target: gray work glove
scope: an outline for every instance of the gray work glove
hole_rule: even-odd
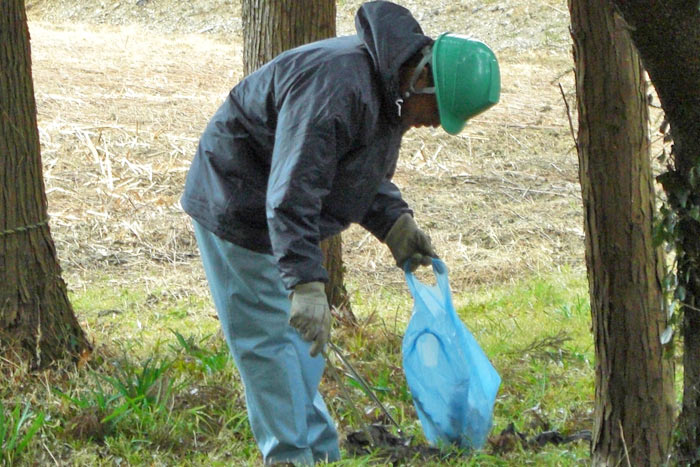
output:
[[[323,350],[329,339],[331,326],[331,315],[325,290],[324,282],[310,282],[296,285],[291,296],[291,306],[289,323],[296,329],[304,340],[312,343],[309,354],[314,357]]]
[[[419,265],[427,266],[432,263],[431,257],[438,257],[434,250],[429,236],[419,229],[412,216],[407,213],[403,213],[395,222],[386,236],[385,241],[396,261],[398,267],[403,268],[407,260],[411,262],[407,265],[412,272],[416,270]]]

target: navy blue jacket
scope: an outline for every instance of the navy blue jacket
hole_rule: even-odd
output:
[[[291,288],[299,283],[329,280],[322,265],[321,240],[340,232],[355,221],[382,240],[400,214],[411,212],[391,179],[396,166],[403,129],[399,121],[397,101],[399,97],[398,70],[403,63],[430,42],[408,10],[392,3],[380,1],[363,4],[355,18],[357,35],[319,41],[284,52],[244,79],[233,88],[204,131],[187,177],[181,204],[188,214],[217,236],[250,250],[274,254],[286,287]]]

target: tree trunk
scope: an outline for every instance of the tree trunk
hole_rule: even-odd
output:
[[[680,418],[678,463],[685,465],[700,465],[700,217],[697,210],[700,205],[700,55],[700,13],[697,1],[655,0],[613,0],[630,26],[631,35],[658,94],[673,136],[673,156],[666,179],[676,183],[664,183],[664,189],[678,219],[676,243],[678,284],[684,291],[679,297],[683,305],[684,375],[683,407]]]
[[[247,75],[285,50],[311,42],[336,36],[336,13],[335,0],[307,0],[287,1],[265,0],[243,0],[242,7],[242,14],[244,37],[244,73]]]
[[[23,0],[3,0],[0,4],[0,153],[0,275],[0,352],[7,358],[13,360],[29,360],[33,368],[44,367],[66,356],[76,357],[91,349],[75,316],[67,294],[48,224],[47,202],[44,188],[31,68],[29,34]]]
[[[336,308],[339,313],[338,317],[343,322],[347,324],[356,324],[357,322],[351,308],[347,291],[344,285],[344,266],[342,260],[342,239],[340,234],[323,241],[320,245],[324,255],[324,266],[328,272],[330,279],[325,288],[329,303],[331,306]]]
[[[243,0],[242,10],[244,37],[244,74],[249,74],[280,53],[288,49],[318,40],[334,37],[336,33],[335,19],[336,15],[335,0],[305,0],[288,2],[269,0]],[[351,314],[349,300],[344,284],[344,269],[342,259],[342,237],[338,235],[321,243],[321,248],[324,254],[324,266],[328,272],[330,279],[325,289],[331,306],[343,309]]]
[[[595,423],[592,446],[592,461],[595,466],[660,466],[666,461],[673,422],[673,368],[670,360],[664,358],[659,338],[666,324],[661,283],[663,275],[663,254],[653,247],[652,230],[654,195],[649,157],[648,117],[643,69],[623,22],[613,12],[611,4],[605,0],[569,0],[574,44],[579,120],[577,147],[579,158],[586,238],[586,260],[588,270],[596,359]]]

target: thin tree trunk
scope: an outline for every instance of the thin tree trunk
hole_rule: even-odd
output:
[[[351,308],[348,295],[344,283],[344,272],[345,270],[342,259],[342,236],[339,234],[324,241],[320,245],[324,255],[324,266],[328,272],[330,279],[325,288],[329,303],[339,311],[343,321],[352,324],[356,324],[357,322]]]
[[[244,0],[242,6],[244,37],[244,73],[247,75],[285,50],[314,41],[334,37],[336,33],[335,19],[336,15],[335,0],[311,0],[289,1],[261,0]],[[330,280],[326,285],[326,292],[331,306],[341,309],[352,318],[349,300],[344,284],[344,270],[342,258],[342,237],[338,235],[320,243],[324,256],[324,266],[328,272]]]
[[[607,0],[568,0],[571,15],[579,115],[578,148],[586,238],[586,259],[588,269],[596,360],[595,422],[592,446],[592,461],[595,466],[658,466],[664,464],[669,449],[673,415],[672,364],[663,355],[660,337],[666,323],[661,283],[663,275],[663,255],[652,243],[652,222],[654,210],[654,194],[650,167],[646,89],[641,64],[624,25],[613,13],[612,6]]]
[[[48,224],[47,203],[44,189],[31,67],[30,48],[24,0],[3,0],[0,4],[0,158],[0,259],[0,352],[5,358],[30,360],[33,367],[44,367],[66,356],[76,357],[83,352],[90,350],[90,346],[75,316],[67,294]]]

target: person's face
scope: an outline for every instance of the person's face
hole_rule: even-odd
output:
[[[435,94],[413,94],[405,100],[402,106],[402,123],[406,129],[419,127],[430,126],[436,129],[440,124],[440,120],[436,96]],[[431,86],[432,82],[429,78],[429,71],[426,66],[421,73],[414,87],[418,89]]]

